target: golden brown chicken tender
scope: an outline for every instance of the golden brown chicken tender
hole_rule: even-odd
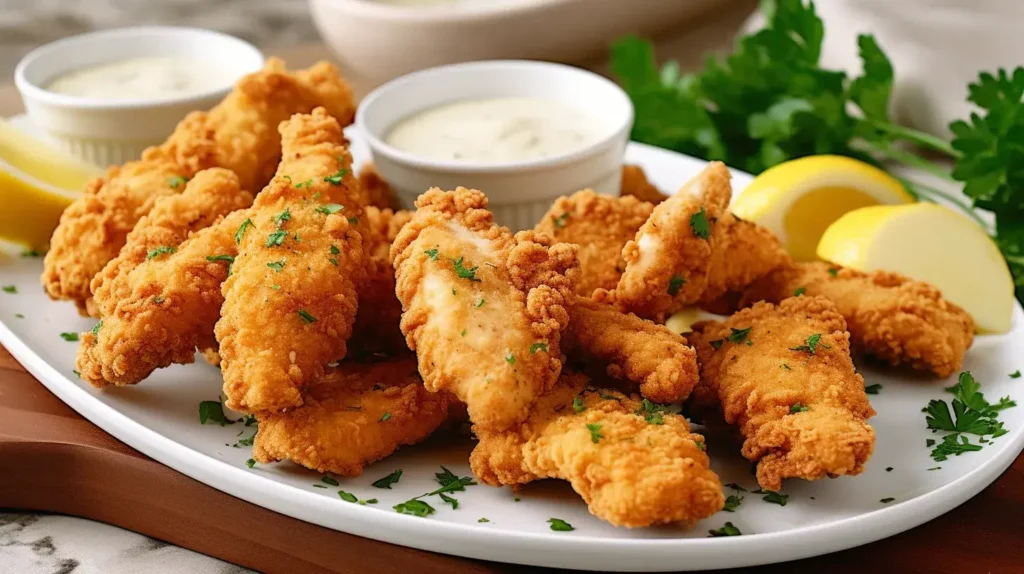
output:
[[[737,426],[744,438],[742,456],[757,463],[757,481],[766,490],[779,491],[785,478],[815,479],[859,474],[873,451],[875,435],[866,420],[875,414],[864,390],[864,379],[853,369],[846,323],[833,304],[825,298],[804,296],[785,299],[777,306],[762,302],[739,312],[722,322],[695,323],[690,339],[697,351],[701,370],[701,382],[694,394],[694,409],[706,412],[720,408],[726,422]]]
[[[693,523],[720,510],[725,502],[718,476],[710,468],[703,436],[691,432],[685,418],[679,415],[649,409],[636,397],[587,387],[587,377],[568,373],[563,375],[555,389],[540,399],[527,420],[517,429],[510,432],[496,432],[475,428],[479,441],[470,458],[473,473],[484,483],[494,486],[524,484],[538,479],[555,478],[567,480],[587,504],[592,514],[617,526],[640,527],[673,522]]]
[[[656,205],[669,198],[655,186],[649,182],[644,171],[641,166],[627,164],[622,167],[621,186],[621,195],[626,196],[631,196],[643,202],[647,202]]]
[[[365,277],[357,286],[359,305],[353,330],[351,346],[362,351],[393,353],[407,349],[400,325],[402,306],[395,293],[395,273],[390,254],[390,248],[400,230],[412,217],[412,211],[397,211],[367,206],[364,210],[364,220],[366,224],[365,249],[370,258]]]
[[[385,362],[366,364],[344,362],[324,376],[323,380],[304,389],[302,406],[279,413],[262,413],[258,415],[259,429],[254,441],[253,456],[257,462],[264,463],[287,460],[322,473],[329,472],[342,476],[357,476],[362,474],[364,467],[391,454],[401,446],[419,443],[445,422],[448,416],[448,395],[427,392],[416,370],[416,360],[409,358]]]
[[[751,286],[744,294],[741,302],[743,306],[762,300],[777,302],[798,292],[826,297],[834,303],[848,325],[854,353],[870,355],[892,365],[908,365],[916,369],[930,371],[941,377],[949,376],[961,369],[964,355],[973,342],[974,324],[970,316],[956,305],[945,300],[934,286],[892,273],[883,272],[865,273],[824,263],[798,263],[781,268]]]
[[[413,219],[403,227],[392,247],[399,298],[405,308],[400,325],[410,348],[416,351],[427,390],[448,391],[467,404],[472,421],[480,428],[504,430],[524,421],[533,402],[556,381],[562,365],[560,337],[568,321],[566,306],[578,268],[575,245],[551,243],[550,238],[527,230],[513,236],[506,228],[495,225],[483,192],[461,188],[448,193],[435,188],[420,196]]]

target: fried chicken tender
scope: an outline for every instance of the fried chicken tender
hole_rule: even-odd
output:
[[[635,240],[628,242],[622,252],[627,265],[614,291],[597,290],[593,297],[600,301],[614,302],[619,308],[660,323],[669,314],[697,301],[706,288],[713,245],[713,235],[717,222],[723,215],[731,197],[730,172],[721,162],[711,162],[703,171],[684,185],[676,195],[658,205],[636,235]]]
[[[382,210],[387,209],[398,209],[399,205],[398,199],[390,185],[381,177],[374,164],[366,163],[360,169],[357,176],[360,186],[363,191],[362,205],[375,207]]]
[[[281,156],[280,142],[275,127],[295,112],[307,112],[319,105],[328,106],[332,114],[347,125],[353,119],[354,107],[351,91],[332,64],[322,62],[308,69],[292,73],[285,70],[283,61],[271,58],[262,70],[241,79],[223,101],[208,112],[194,112],[186,116],[163,144],[146,149],[139,160],[108,169],[107,174],[88,182],[82,196],[65,210],[51,240],[50,249],[46,256],[41,282],[52,299],[74,301],[81,313],[95,315],[98,311],[91,299],[90,281],[118,254],[136,223],[151,210],[158,198],[182,192],[184,182],[203,169],[222,166],[237,174],[241,189],[259,189],[269,180]]]
[[[790,265],[792,261],[778,239],[771,231],[754,223],[739,219],[727,211],[721,217],[715,227],[706,286],[697,303],[706,307],[728,294],[738,293],[747,287],[756,280],[781,267]]]
[[[551,243],[550,238],[530,230],[513,235],[506,229],[495,224],[484,193],[459,187],[450,193],[434,188],[417,198],[418,211],[399,233],[391,251],[396,271],[397,294],[405,309],[400,323],[409,347],[417,352],[421,374],[429,391],[448,391],[467,404],[472,421],[480,429],[504,430],[524,421],[535,399],[554,384],[563,365],[559,339],[568,322],[567,301],[579,271],[575,245]]]
[[[639,399],[634,396],[586,387],[587,378],[579,374],[564,373],[556,388],[537,402],[529,418],[517,429],[510,432],[498,432],[475,428],[479,441],[470,458],[471,469],[481,482],[494,486],[524,484],[538,479],[557,478],[569,481],[575,491],[583,498],[592,514],[616,526],[637,527],[676,522],[691,524],[720,510],[724,503],[721,483],[710,467],[703,436],[692,432],[682,415],[655,412],[662,424],[645,421],[645,411]]]
[[[649,182],[641,166],[627,164],[622,167],[621,188],[621,195],[626,196],[631,196],[643,202],[647,202],[656,205],[670,198],[661,192],[658,188]]]
[[[866,420],[875,414],[864,390],[864,379],[854,370],[845,320],[827,298],[804,296],[785,299],[777,306],[762,302],[739,312],[723,322],[702,322],[695,324],[690,340],[697,350],[702,380],[694,394],[693,407],[698,411],[720,408],[726,422],[737,426],[744,439],[742,456],[757,463],[756,478],[764,490],[779,491],[785,478],[816,479],[860,474],[873,451],[875,435]]]
[[[365,249],[370,259],[365,279],[357,285],[359,304],[350,345],[366,351],[391,353],[407,349],[400,325],[402,306],[395,293],[395,273],[390,254],[390,248],[401,228],[412,218],[413,211],[394,211],[390,209],[379,209],[373,206],[368,206],[363,209],[367,229]]]
[[[253,457],[259,464],[287,460],[322,473],[330,472],[342,476],[359,476],[366,466],[391,454],[401,446],[414,444],[423,440],[446,421],[448,414],[448,395],[427,392],[416,371],[416,360],[411,358],[371,364],[343,362],[320,381],[304,389],[302,406],[279,413],[258,413],[259,429],[253,445]]]
[[[194,233],[171,253],[144,260],[136,267],[106,284],[112,293],[111,300],[101,299],[104,308],[114,305],[94,331],[82,333],[76,362],[80,377],[96,387],[136,384],[150,375],[154,370],[174,364],[193,363],[197,346],[212,358],[217,347],[213,334],[223,301],[221,285],[228,275],[237,247],[232,236],[248,215],[244,209],[232,213],[212,226]]]
[[[613,289],[618,282],[625,264],[621,254],[624,246],[631,240],[653,211],[652,205],[632,197],[614,197],[599,195],[588,189],[577,192],[571,196],[558,198],[535,228],[538,232],[546,233],[560,243],[578,244],[581,276],[574,289],[577,294],[588,297],[598,288]]]
[[[351,173],[351,160],[338,122],[319,107],[309,115],[297,114],[280,126],[284,156],[276,176],[257,197],[248,217],[237,232],[239,246],[230,277],[222,285],[224,304],[216,326],[227,407],[244,412],[275,411],[302,405],[301,388],[322,378],[325,364],[344,358],[357,307],[356,284],[361,280],[365,262],[358,185]]]
[[[127,238],[127,242],[117,257],[109,262],[100,273],[93,278],[91,289],[101,318],[113,313],[118,304],[130,299],[133,287],[131,272],[143,262],[158,257],[165,252],[173,252],[190,234],[210,226],[216,220],[236,210],[249,207],[254,199],[252,193],[241,189],[236,175],[228,169],[213,168],[198,173],[187,185],[183,193],[164,197],[157,200],[149,214],[142,217]]]
[[[975,330],[972,318],[958,306],[942,298],[940,291],[931,285],[888,272],[865,273],[819,262],[784,267],[752,285],[743,295],[741,302],[744,306],[760,300],[775,302],[790,296],[800,288],[807,295],[821,295],[831,300],[847,322],[854,353],[870,355],[892,365],[908,365],[916,369],[929,371],[941,377],[947,377],[959,371],[965,354],[972,344]]]
[[[578,296],[573,298],[569,314],[569,325],[563,334],[562,347],[570,358],[583,363],[598,363],[605,367],[607,375],[614,379],[631,381],[638,384],[641,395],[657,403],[670,403],[685,400],[699,380],[696,353],[683,337],[663,326],[620,311],[612,306]]]

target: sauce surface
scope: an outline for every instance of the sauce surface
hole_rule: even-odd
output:
[[[228,85],[231,79],[218,69],[200,61],[177,58],[134,58],[85,68],[59,76],[46,87],[48,91],[68,95],[105,100],[149,99],[179,97],[198,94],[210,89]]]
[[[604,135],[603,123],[599,119],[558,101],[535,98],[494,98],[461,101],[426,110],[398,122],[386,136],[385,141],[396,148],[430,159],[485,163],[495,163],[521,161],[560,155],[580,149],[595,142]]]

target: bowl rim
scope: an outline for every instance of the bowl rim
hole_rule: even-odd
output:
[[[487,60],[444,65],[413,72],[391,80],[375,89],[363,98],[356,111],[355,126],[366,140],[372,152],[385,155],[394,162],[422,170],[463,174],[486,173],[498,174],[551,168],[569,164],[594,155],[628,136],[634,122],[635,112],[631,101],[623,89],[606,77],[582,68],[547,61],[509,59],[505,60]],[[380,134],[375,133],[367,127],[365,120],[366,110],[374,106],[385,93],[401,89],[406,85],[442,71],[485,69],[495,67],[507,67],[512,69],[545,68],[559,72],[589,76],[621,99],[625,113],[607,135],[579,149],[548,157],[504,162],[465,162],[431,159],[398,148],[387,143]],[[451,101],[458,101],[459,97],[455,93]]]
[[[265,65],[266,59],[260,50],[250,42],[229,34],[201,28],[181,26],[159,26],[136,26],[94,31],[62,38],[33,49],[18,62],[14,75],[15,84],[23,99],[56,107],[86,110],[134,110],[156,107],[187,105],[201,105],[212,98],[221,98],[229,92],[235,82],[190,95],[143,99],[113,99],[107,100],[52,92],[28,79],[27,75],[38,60],[53,53],[74,49],[75,45],[85,40],[103,38],[111,42],[117,42],[127,36],[151,33],[205,36],[210,39],[235,43],[243,50],[248,51],[252,61],[258,64],[255,68],[244,72],[241,76],[256,71]]]
[[[408,22],[448,22],[454,21],[472,22],[526,13],[551,6],[585,2],[586,0],[508,0],[495,4],[483,4],[467,1],[433,6],[417,7],[389,4],[372,0],[310,0],[310,2],[320,2],[332,5],[361,17],[374,18]]]

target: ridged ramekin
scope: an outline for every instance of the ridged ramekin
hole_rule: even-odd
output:
[[[262,67],[263,57],[259,50],[243,40],[221,33],[194,28],[148,26],[94,32],[62,39],[33,50],[20,61],[15,70],[15,81],[30,119],[53,143],[77,157],[98,165],[120,164],[138,158],[145,147],[161,143],[188,112],[210,109],[225,96],[237,79]],[[105,100],[54,93],[47,90],[45,86],[61,75],[88,67],[132,58],[177,57],[223,66],[225,71],[221,84],[194,95],[162,98]]]
[[[589,187],[602,194],[619,195],[622,160],[634,117],[632,104],[626,94],[611,81],[588,71],[564,65],[533,61],[500,60],[449,65],[412,73],[385,84],[367,96],[357,110],[356,125],[368,143],[377,169],[396,192],[404,207],[411,207],[417,197],[432,186],[450,190],[460,186],[484,191],[497,222],[516,230],[533,227],[544,214],[555,198]],[[385,137],[397,122],[421,111],[457,101],[498,97],[525,97],[554,100],[602,119],[607,126],[597,141],[573,152],[539,159],[497,163],[473,163],[428,159],[386,144]]]

